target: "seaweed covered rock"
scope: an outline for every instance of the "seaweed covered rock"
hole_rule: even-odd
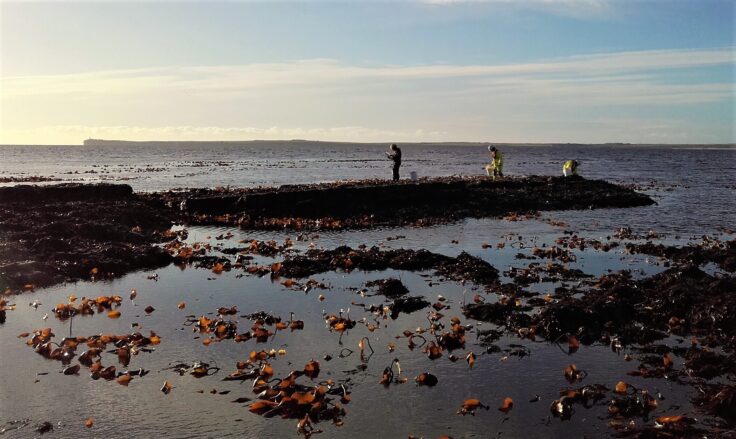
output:
[[[591,343],[597,341],[605,336],[622,336],[626,339],[632,339],[632,333],[639,335],[638,340],[643,340],[637,330],[640,326],[636,324],[636,308],[633,301],[622,298],[618,300],[589,293],[582,299],[568,297],[550,304],[542,309],[540,313],[535,316],[534,322],[538,333],[552,340],[567,334],[577,334],[583,343]],[[654,339],[647,337],[647,342]]]
[[[486,286],[495,284],[498,279],[498,271],[486,261],[463,252],[455,258],[423,250],[404,249],[388,250],[381,250],[375,246],[368,249],[353,249],[346,246],[342,246],[331,250],[324,250],[312,249],[301,255],[288,258],[281,263],[280,274],[284,276],[300,278],[327,271],[356,269],[368,271],[376,271],[390,269],[411,271],[436,270],[437,274],[456,281],[470,281]]]
[[[460,281],[471,281],[480,285],[488,285],[496,282],[499,276],[497,270],[487,262],[479,258],[473,256],[463,251],[458,257],[453,260],[442,262],[437,268],[437,274],[452,279]]]
[[[378,294],[391,298],[395,298],[406,295],[410,292],[399,279],[393,278],[388,278],[367,282],[366,287],[373,287],[377,288]]]
[[[163,266],[173,261],[168,252],[158,249],[157,244],[173,238],[165,233],[174,222],[193,224],[218,224],[267,229],[301,228],[332,229],[386,225],[426,225],[473,216],[499,216],[507,213],[554,209],[645,206],[654,203],[649,197],[627,188],[602,181],[548,177],[532,177],[495,181],[479,177],[443,177],[411,182],[388,183],[376,180],[285,186],[278,188],[250,188],[219,190],[195,189],[136,195],[127,184],[70,184],[0,188],[0,242],[5,250],[0,258],[0,287],[15,289],[28,284],[40,286],[86,278],[119,275],[131,270]],[[452,258],[422,250],[355,250],[342,247],[331,251],[314,251],[284,261],[283,276],[300,277],[336,269],[382,270],[389,268],[414,271],[433,269],[447,278],[489,286],[498,279],[498,272],[482,260],[465,254]]]
[[[463,309],[463,313],[466,317],[481,321],[486,321],[501,325],[505,324],[506,320],[514,311],[513,305],[509,304],[503,304],[499,302],[494,302],[492,303],[468,304]]]
[[[288,258],[281,263],[281,275],[292,277],[304,277],[323,272],[341,269],[347,270],[356,269],[368,271],[392,269],[413,271],[431,269],[441,262],[453,260],[452,258],[430,252],[426,250],[407,250],[403,249],[383,251],[374,246],[369,249],[355,249],[345,246],[341,246],[331,250],[311,249],[303,255]]]
[[[673,333],[712,336],[714,342],[726,343],[734,347],[736,338],[736,280],[732,277],[713,277],[692,265],[680,268],[673,268],[639,282],[637,287],[643,291],[642,315],[646,316],[648,324],[661,329],[670,329]]]
[[[372,227],[383,225],[435,224],[467,217],[500,216],[513,212],[645,206],[655,204],[651,198],[632,189],[600,180],[539,176],[530,176],[496,181],[483,177],[442,177],[421,179],[417,182],[410,181],[390,182],[379,180],[350,181],[307,185],[286,185],[276,188],[265,187],[218,190],[197,189],[147,194],[148,199],[162,206],[177,207],[177,213],[183,221],[206,224],[217,223],[253,229],[335,229]]]
[[[727,356],[707,349],[697,349],[695,348],[688,351],[685,356],[685,366],[691,375],[709,380],[718,377],[728,374],[736,374],[736,355]]]
[[[707,384],[700,387],[700,391],[694,399],[694,403],[704,409],[707,413],[724,419],[732,428],[736,426],[736,385],[730,384]]]
[[[733,347],[736,331],[736,280],[728,277],[712,277],[694,266],[685,266],[668,270],[648,278],[636,280],[625,274],[603,276],[593,288],[585,292],[581,298],[566,297],[544,306],[534,318],[537,333],[553,340],[564,334],[578,334],[583,342],[591,342],[616,337],[623,343],[648,343],[666,336],[665,331],[683,335],[690,334],[708,336],[711,342]]]
[[[67,184],[47,187],[21,186],[0,189],[0,242],[5,249],[0,256],[0,288],[18,289],[27,285],[44,286],[66,281],[121,275],[132,270],[165,266],[171,262],[171,256],[154,244],[169,239],[163,235],[172,225],[171,219],[163,212],[134,195],[130,186],[105,184],[89,185]]]
[[[723,269],[730,272],[736,272],[736,240],[732,240],[723,242],[710,239],[705,241],[700,245],[691,245],[683,247],[667,246],[650,242],[642,244],[628,243],[625,247],[629,253],[641,253],[661,257],[680,264],[688,264],[701,265],[710,262],[717,264]]]
[[[389,307],[391,311],[391,318],[396,319],[402,313],[410,314],[430,306],[430,303],[422,297],[416,296],[408,296],[406,297],[400,297],[393,300]]]

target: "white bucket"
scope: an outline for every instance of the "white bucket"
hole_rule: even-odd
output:
[[[417,181],[418,179],[417,172],[415,171],[411,171],[410,173],[410,177],[412,181]]]

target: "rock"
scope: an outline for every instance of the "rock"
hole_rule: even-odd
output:
[[[388,278],[379,280],[371,281],[366,284],[367,287],[376,287],[378,291],[378,294],[391,298],[395,298],[406,295],[410,292],[403,284],[399,279],[393,278]]]
[[[39,433],[40,434],[44,434],[53,431],[53,426],[50,422],[46,421],[36,426],[35,431]]]
[[[19,186],[0,189],[0,244],[5,249],[0,255],[0,288],[18,289],[27,284],[41,287],[67,281],[116,276],[138,269],[161,267],[171,263],[171,255],[154,245],[166,239],[160,234],[171,227],[172,223],[166,212],[151,206],[133,193],[130,186],[105,184],[85,185],[72,184],[49,186]]]
[[[391,318],[396,320],[401,312],[409,314],[428,307],[430,303],[422,297],[416,296],[409,296],[395,299],[389,306],[391,310]]]
[[[651,198],[634,190],[603,181],[573,178],[531,176],[517,179],[509,178],[497,181],[482,177],[442,177],[412,181],[388,182],[381,180],[371,180],[303,185],[287,185],[276,188],[263,188],[216,190],[197,189],[146,194],[147,199],[162,206],[170,206],[183,220],[204,224],[211,223],[237,225],[253,229],[313,228],[324,229],[367,227],[382,225],[432,224],[455,220],[466,217],[501,216],[513,212],[643,206],[655,204]]]

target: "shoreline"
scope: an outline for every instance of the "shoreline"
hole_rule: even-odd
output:
[[[0,243],[6,250],[0,262],[0,290],[26,290],[70,281],[106,277],[116,277],[135,270],[167,266],[174,258],[159,245],[178,238],[170,229],[174,224],[197,225],[215,224],[258,230],[338,230],[396,226],[425,226],[455,221],[470,217],[500,217],[511,214],[530,215],[542,210],[558,210],[645,206],[655,203],[650,198],[631,189],[598,180],[586,180],[582,178],[540,177],[494,181],[487,178],[467,178],[447,177],[394,183],[379,180],[243,189],[193,189],[152,193],[134,193],[130,186],[118,184],[71,184],[36,186],[22,185],[0,188]]]
[[[422,226],[445,223],[465,218],[500,217],[511,214],[528,214],[539,211],[637,207],[656,204],[651,198],[630,188],[598,180],[588,180],[581,177],[562,177],[530,176],[494,181],[486,177],[449,177],[421,178],[415,182],[406,179],[395,182],[384,180],[341,181],[330,183],[290,185],[241,189],[190,189],[141,194],[147,201],[173,209],[183,223],[228,225],[261,230],[300,229],[335,230],[389,226]]]
[[[93,142],[84,141],[79,144],[20,144],[16,143],[0,144],[1,147],[47,146],[54,147],[104,147],[165,145],[176,146],[206,146],[210,147],[218,145],[233,146],[247,146],[256,144],[287,145],[291,146],[295,145],[310,146],[319,145],[332,146],[348,146],[352,145],[385,147],[385,145],[397,142],[389,140],[382,142],[330,141],[298,139],[285,139],[223,140],[137,140],[89,139]],[[619,142],[590,143],[578,142],[516,142],[476,141],[440,141],[414,142],[400,142],[402,147],[423,146],[470,147],[477,147],[481,148],[491,144],[504,148],[525,147],[565,147],[622,148],[663,148],[686,149],[692,148],[713,149],[731,149],[736,148],[736,144],[730,143],[653,143]]]
[[[444,178],[394,183],[377,180],[245,189],[186,189],[154,193],[135,193],[130,186],[114,184],[27,186],[0,189],[0,243],[6,250],[0,263],[4,282],[10,272],[19,292],[70,281],[112,279],[137,270],[164,267],[201,270],[207,276],[245,277],[245,283],[262,277],[276,289],[293,290],[305,302],[312,288],[328,294],[333,288],[328,279],[351,275],[370,276],[360,293],[362,299],[336,294],[331,299],[348,303],[356,312],[384,318],[374,322],[416,319],[426,311],[431,330],[404,331],[410,352],[424,340],[422,351],[432,361],[455,350],[480,349],[487,354],[528,355],[531,343],[543,343],[547,350],[559,348],[568,356],[581,349],[609,348],[626,361],[639,360],[628,368],[628,380],[673,381],[701,392],[689,398],[693,409],[665,428],[643,424],[635,428],[608,423],[613,435],[626,433],[633,437],[656,437],[661,432],[682,437],[718,436],[736,424],[736,390],[729,380],[736,372],[734,364],[736,240],[703,239],[701,244],[682,247],[655,245],[658,234],[638,235],[625,227],[600,240],[578,236],[575,231],[565,229],[557,240],[527,246],[514,257],[522,265],[503,271],[499,262],[465,252],[449,255],[420,248],[389,248],[341,245],[328,250],[286,238],[283,243],[234,238],[230,231],[203,241],[189,239],[187,229],[172,231],[174,223],[189,226],[216,224],[253,230],[306,232],[363,229],[390,226],[423,226],[470,217],[504,217],[511,222],[539,218],[539,210],[618,208],[653,205],[654,201],[630,188],[599,181],[577,178],[533,177],[498,181],[476,178]],[[594,401],[608,399],[607,417],[648,420],[657,405],[647,390],[622,391],[608,387],[603,382],[570,389],[552,402],[547,415],[565,420]],[[665,270],[638,278],[627,269],[591,274],[570,266],[585,248],[602,253],[620,249],[623,255],[641,253],[656,256]],[[440,295],[433,304],[432,294],[392,276],[394,272],[428,277],[429,285],[453,284],[461,286],[450,300]],[[202,344],[257,339],[259,332],[235,332],[237,321],[211,320],[232,330],[208,337],[204,328]],[[59,321],[90,311],[69,296],[69,303],[56,305],[53,311]],[[570,386],[581,381],[588,373],[572,364],[563,371]],[[348,318],[311,314],[321,323],[355,326],[359,321],[352,321]],[[245,381],[256,376],[240,369],[223,380]],[[120,372],[104,379],[139,379],[145,373]],[[13,303],[0,311],[0,325],[17,310]],[[324,419],[341,419],[347,412],[326,412]],[[276,407],[269,414],[292,416],[292,411]],[[455,313],[447,327],[441,323],[445,312]],[[217,309],[220,315],[237,313],[236,307]],[[187,322],[211,321],[192,313]],[[503,351],[502,341],[514,340],[513,349]],[[534,290],[543,283],[551,284],[546,293]],[[691,418],[695,413],[708,417],[706,423]],[[370,211],[376,212],[368,221],[357,221]],[[668,396],[681,397],[685,392],[671,390]],[[298,316],[310,319],[309,311],[301,311]],[[465,338],[465,332],[475,335],[475,342]],[[247,407],[259,415],[255,402]],[[180,373],[186,375],[190,368],[186,363]],[[41,343],[35,352],[45,355]],[[118,318],[114,308],[107,317]],[[138,292],[131,290],[131,305]],[[177,313],[187,305],[180,301]],[[469,322],[461,326],[459,315]],[[147,305],[146,315],[156,308]],[[320,216],[332,211],[330,219]]]

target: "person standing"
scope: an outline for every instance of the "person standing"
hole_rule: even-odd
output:
[[[395,144],[390,144],[390,151],[386,153],[387,157],[393,161],[393,180],[398,182],[399,178],[399,169],[401,165],[402,153],[400,148]]]
[[[488,176],[493,176],[494,180],[497,176],[499,177],[503,177],[503,154],[494,146],[489,145],[488,148],[489,154],[490,152],[491,163],[485,167]]]

